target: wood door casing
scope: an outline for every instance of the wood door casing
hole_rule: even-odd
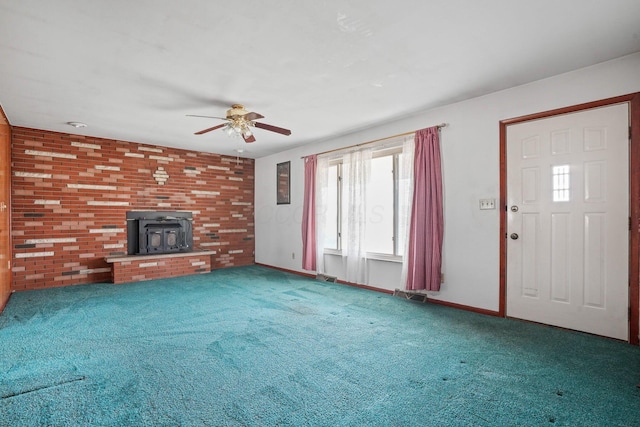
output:
[[[11,291],[11,275],[10,264],[12,259],[11,254],[11,238],[10,222],[11,211],[10,204],[11,160],[11,128],[0,106],[0,312],[3,310],[9,298]]]

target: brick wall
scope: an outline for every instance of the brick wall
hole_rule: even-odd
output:
[[[134,210],[192,211],[194,249],[215,250],[211,268],[253,264],[254,260],[254,160],[97,138],[22,128],[12,128],[12,186],[13,290],[19,290],[111,281],[111,268],[103,258],[127,253],[126,212]]]

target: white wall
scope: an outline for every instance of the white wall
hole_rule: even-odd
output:
[[[445,301],[495,311],[499,309],[499,210],[479,210],[479,198],[499,198],[499,121],[506,119],[640,91],[640,53],[496,93],[419,113],[409,117],[335,139],[294,149],[256,160],[255,218],[256,222],[256,262],[302,272],[301,265],[301,218],[303,195],[303,156],[427,127],[444,122],[449,124],[441,133],[445,203],[445,224],[443,270],[445,280],[439,293],[432,297]],[[384,289],[404,288],[400,281],[400,264],[370,260],[369,285]],[[276,205],[276,163],[291,160],[291,205]],[[326,271],[341,278],[340,269]]]

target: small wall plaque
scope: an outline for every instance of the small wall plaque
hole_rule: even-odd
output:
[[[277,191],[277,204],[290,204],[290,161],[285,162],[277,164],[277,175],[276,179]]]
[[[168,180],[169,176],[167,172],[165,171],[163,167],[158,167],[158,169],[154,172],[153,176],[156,181],[159,185],[164,185],[164,183]]]

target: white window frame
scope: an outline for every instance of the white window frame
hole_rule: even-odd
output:
[[[402,146],[392,146],[382,148],[373,152],[372,158],[388,156],[393,156],[392,166],[393,192],[393,254],[384,253],[368,252],[366,254],[367,259],[391,262],[402,262],[403,258],[399,253],[398,243],[399,223],[399,217],[398,213],[399,205],[399,174],[400,156],[402,153]],[[329,248],[324,248],[324,253],[334,255],[342,256],[342,159],[338,158],[330,161],[328,165],[332,166],[337,165],[337,205],[337,249]]]
[[[336,225],[337,223],[336,236],[336,248],[324,248],[324,253],[327,254],[338,255],[342,255],[342,163],[343,163],[341,158],[334,159],[329,162],[329,166],[337,166],[337,201],[336,199],[337,207],[337,218]]]

